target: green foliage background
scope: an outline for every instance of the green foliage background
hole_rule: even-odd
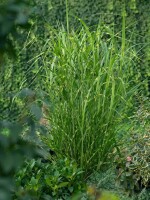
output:
[[[135,81],[140,82],[144,81],[144,85],[141,88],[143,94],[149,97],[149,91],[148,87],[148,83],[150,78],[150,19],[149,15],[150,11],[150,4],[149,0],[89,0],[52,0],[47,7],[47,12],[46,9],[44,15],[48,17],[45,18],[45,23],[51,24],[54,26],[58,26],[58,23],[66,25],[66,2],[68,3],[67,10],[68,8],[69,22],[70,28],[78,27],[79,23],[75,16],[81,18],[86,24],[90,26],[96,26],[99,22],[103,24],[104,23],[110,26],[114,27],[114,31],[119,35],[121,31],[122,21],[122,12],[125,6],[126,15],[126,19],[127,39],[131,41],[131,45],[135,46],[135,51],[139,53],[137,53],[138,59],[133,67],[131,72],[132,76],[135,76]],[[42,5],[44,5],[44,0]]]
[[[62,25],[67,26],[66,16],[68,15],[68,19],[69,29],[73,28],[76,29],[80,26],[79,20],[75,17],[81,18],[88,25],[93,27],[99,23],[103,23],[107,24],[113,28],[118,37],[121,33],[122,21],[122,13],[125,6],[126,14],[126,36],[131,45],[135,47],[135,51],[137,55],[137,59],[133,61],[133,65],[130,72],[132,77],[134,77],[134,84],[142,83],[140,90],[143,95],[150,96],[150,19],[149,15],[150,11],[150,0],[75,0],[33,0],[30,6],[32,11],[31,26],[31,30],[29,33],[21,31],[23,37],[20,37],[17,44],[18,60],[12,63],[6,62],[7,68],[1,72],[0,85],[0,118],[5,118],[9,116],[10,118],[15,119],[14,110],[17,114],[17,106],[14,106],[13,98],[12,94],[24,87],[28,87],[34,89],[42,88],[42,80],[43,62],[44,56],[39,54],[47,48],[45,45],[47,39],[49,39],[50,26],[58,28]]]

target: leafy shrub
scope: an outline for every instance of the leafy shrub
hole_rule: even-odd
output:
[[[20,166],[23,162],[25,158],[30,158],[37,154],[37,146],[31,142],[24,140],[21,136],[24,131],[24,127],[21,123],[17,122],[10,122],[10,119],[3,121],[0,119],[0,176],[0,199],[7,200],[12,200],[12,193],[16,190],[14,182],[14,176],[16,172]],[[9,0],[4,0],[0,2],[0,11],[1,9],[0,18],[0,28],[1,26],[0,33],[0,71],[3,78],[3,73],[8,70],[4,54],[15,54],[15,49],[14,44],[20,35],[18,33],[18,28],[27,28],[29,24],[28,23],[28,14],[27,10],[29,10],[27,6],[27,1],[21,0],[20,1],[14,0],[13,1]],[[1,81],[0,92],[1,90],[0,100],[2,103],[1,107],[3,107],[6,100],[8,93],[2,88],[5,84],[5,79],[1,78],[2,82]],[[28,122],[33,122],[28,125],[29,130],[28,134],[34,134],[35,130],[33,128],[35,124],[29,116],[28,118]],[[9,113],[10,109],[11,102],[9,105]],[[10,97],[11,101],[13,99]],[[7,81],[7,85],[9,84]],[[2,113],[2,109],[0,112]],[[3,99],[4,95],[5,98]],[[3,113],[2,116],[3,119]]]
[[[14,181],[14,175],[16,172],[19,166],[23,163],[24,159],[24,157],[31,157],[35,154],[36,146],[31,143],[24,140],[19,136],[22,132],[23,128],[20,124],[16,123],[11,123],[7,121],[1,121],[0,124],[0,199],[7,200],[11,200],[11,192],[15,190]]]
[[[41,109],[35,103],[29,104],[29,101],[26,106],[23,110],[24,112],[24,116],[22,121],[18,117],[17,122],[9,122],[8,120],[2,121],[0,121],[0,199],[7,200],[11,200],[12,198],[12,194],[14,194],[17,190],[14,183],[15,182],[14,177],[19,167],[23,164],[25,159],[30,159],[42,153],[43,152],[41,149],[41,144],[37,137],[37,131],[40,131],[41,134],[46,132],[42,125],[41,126],[38,122],[39,117],[41,117]],[[32,99],[34,92],[29,89],[23,89],[19,94],[21,98],[22,95],[22,101],[19,97],[18,100],[21,104],[23,104],[23,100],[28,99]]]
[[[144,102],[140,107],[137,112],[135,117],[134,118],[134,127],[133,125],[131,132],[130,130],[130,135],[128,135],[129,139],[124,149],[121,151],[122,157],[117,157],[116,161],[118,166],[118,181],[122,183],[123,185],[130,193],[134,191],[141,191],[144,187],[146,188],[150,188],[150,131],[149,127],[150,123],[150,116],[149,105],[147,105],[148,104]]]
[[[50,163],[45,163],[41,162],[41,159],[36,160],[34,159],[30,161],[26,161],[26,162],[24,166],[18,173],[16,177],[16,184],[20,187],[20,192],[15,195],[19,195],[22,193],[21,191],[25,191],[30,193],[38,199],[69,199],[71,195],[75,194],[79,191],[83,191],[85,187],[81,177],[82,172],[79,168],[78,170],[76,163],[65,158],[66,159],[58,159],[51,161],[48,162]]]
[[[132,135],[134,136],[131,136],[131,145],[124,156],[123,158],[117,158],[120,160],[117,160],[118,168],[118,180],[123,184],[124,188],[131,192],[136,191],[140,191],[144,188],[142,187],[149,187],[150,185],[150,164],[149,156],[150,148],[149,144],[150,144],[149,136],[147,135],[144,136],[146,137]],[[127,153],[128,151],[128,155],[130,156],[127,156]]]

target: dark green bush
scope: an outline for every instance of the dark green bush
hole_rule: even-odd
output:
[[[0,199],[5,200],[12,200],[12,193],[16,190],[14,182],[14,176],[16,172],[20,166],[23,162],[26,157],[30,158],[37,153],[36,145],[31,142],[24,140],[21,136],[24,130],[24,126],[20,123],[16,122],[10,122],[11,120],[7,118],[7,120],[2,120],[2,117],[0,117]],[[1,75],[0,96],[0,104],[3,105],[3,102],[7,99],[3,99],[4,95],[6,97],[8,94],[3,87],[6,83],[3,76],[4,72],[10,73],[8,69],[5,62],[6,61],[4,55],[11,53],[11,54],[15,55],[15,48],[13,45],[13,39],[17,40],[17,36],[17,31],[19,27],[25,28],[28,24],[28,17],[27,13],[22,12],[26,9],[26,2],[22,0],[18,1],[2,1],[0,4],[0,28],[1,26],[0,33],[0,71]],[[34,134],[33,128],[35,123],[29,125],[30,129],[29,134]],[[29,116],[28,121],[33,121]],[[11,106],[9,103],[9,107]]]
[[[68,158],[62,159],[58,159],[44,163],[40,159],[36,160],[34,159],[30,161],[26,161],[23,168],[22,167],[16,176],[16,183],[20,190],[16,195],[20,195],[22,190],[32,194],[34,196],[38,199],[70,199],[72,195],[85,190],[85,184],[83,183],[82,176],[82,170],[78,169],[76,163],[67,159]]]

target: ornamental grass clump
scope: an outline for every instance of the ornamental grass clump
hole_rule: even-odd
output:
[[[47,140],[47,144],[59,155],[65,155],[65,156],[75,160],[82,169],[88,174],[94,169],[99,170],[104,164],[109,163],[108,157],[116,145],[116,127],[124,114],[129,93],[127,92],[128,84],[128,79],[127,75],[128,67],[128,62],[127,53],[124,47],[125,39],[122,41],[123,45],[121,48],[117,48],[114,35],[108,27],[98,27],[96,31],[90,31],[88,27],[84,25],[80,31],[72,31],[69,33],[62,29],[58,31],[52,31],[49,44],[50,58],[49,63],[45,64],[45,73],[46,75],[44,81],[48,91],[53,109],[50,110],[49,117],[51,128],[50,136]]]

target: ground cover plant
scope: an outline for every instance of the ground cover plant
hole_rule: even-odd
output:
[[[82,169],[77,168],[77,167],[76,163],[65,158],[66,159],[59,159],[51,161],[45,163],[41,159],[35,160],[27,161],[24,166],[19,172],[16,177],[16,182],[18,186],[20,192],[16,192],[19,194],[22,190],[32,194],[36,199],[69,199],[74,195],[80,191],[80,192],[84,191],[85,193],[85,183],[81,181],[80,175],[84,172],[80,170]]]

